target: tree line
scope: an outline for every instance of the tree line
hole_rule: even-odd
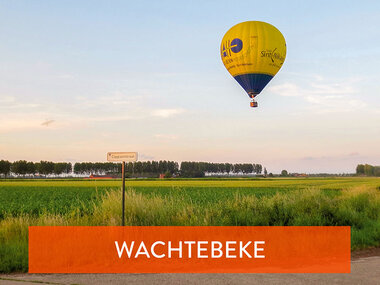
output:
[[[49,161],[31,162],[25,161],[27,160],[22,160],[16,161],[12,163],[5,160],[0,160],[0,175],[6,177],[12,173],[19,175],[36,175],[34,174],[46,175],[55,174],[53,175],[70,174],[72,171],[72,164],[65,162],[57,162],[57,163]]]
[[[160,161],[139,161],[132,163],[133,162],[126,163],[126,170],[127,175],[131,175],[135,174],[138,175],[157,176],[162,173],[176,174],[179,170],[178,162],[162,160]],[[116,174],[121,173],[121,163],[114,163],[110,162],[104,163],[96,162],[98,163],[85,162],[80,163],[75,163],[74,168],[74,173],[79,174]]]
[[[358,164],[356,168],[356,174],[358,175],[375,176],[380,176],[380,166],[374,166],[367,164]]]
[[[220,163],[198,162],[191,162],[185,161],[181,163],[181,176],[188,177],[200,177],[205,176],[205,173],[214,174],[225,174],[229,175],[230,173],[239,174],[261,174],[263,169],[262,165],[260,164],[243,163],[243,164]]]
[[[244,163],[242,164],[199,162],[192,162],[186,161],[179,164],[174,161],[159,160],[161,161],[139,161],[126,163],[126,172],[127,176],[138,176],[157,177],[161,174],[165,174],[166,177],[178,176],[187,177],[202,177],[208,174],[241,174],[245,175],[250,174],[262,174],[263,168],[261,164]],[[119,175],[121,172],[121,163],[103,162],[78,162],[73,165],[71,163],[61,162],[42,161],[38,162],[30,162],[23,160],[12,162],[0,160],[0,175],[7,177],[12,173],[16,175],[28,176],[41,175],[55,175],[68,174],[89,175],[93,174],[98,175]],[[266,169],[263,170],[266,174]]]

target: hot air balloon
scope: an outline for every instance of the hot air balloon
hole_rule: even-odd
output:
[[[282,66],[285,60],[286,54],[286,43],[284,38],[280,31],[272,25],[264,22],[256,21],[246,21],[238,24],[229,29],[222,39],[220,50],[222,62],[228,71],[248,94],[251,99],[250,106],[257,107],[258,105],[254,98],[258,95],[276,74]]]

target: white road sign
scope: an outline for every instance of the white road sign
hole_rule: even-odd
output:
[[[124,161],[125,162],[133,162],[137,161],[138,155],[138,153],[136,152],[108,152],[107,155],[107,161],[111,161],[116,162],[116,161],[120,162]]]

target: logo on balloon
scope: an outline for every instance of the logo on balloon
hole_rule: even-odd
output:
[[[276,62],[279,62],[280,65],[282,65],[285,59],[285,57],[279,53],[277,52],[277,48],[273,49],[275,50],[269,50],[261,51],[261,57],[266,57],[271,59],[272,63],[276,64]]]
[[[233,53],[237,53],[241,51],[243,47],[243,41],[238,38],[236,38],[231,41],[227,41],[223,44],[221,52],[222,53],[222,57],[231,56],[231,52]]]

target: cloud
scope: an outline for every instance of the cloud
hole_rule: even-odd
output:
[[[355,94],[356,90],[351,86],[349,81],[342,83],[327,83],[329,82],[315,83],[310,79],[303,82],[297,83],[286,83],[269,87],[268,90],[278,95],[287,97],[290,96],[299,96],[318,95],[322,96],[341,95],[348,95]],[[319,78],[318,81],[322,81]]]
[[[348,160],[352,158],[360,158],[365,156],[361,156],[359,152],[353,151],[355,152],[347,153],[349,154],[334,155],[330,155],[312,156],[306,156],[301,158],[301,160],[312,161],[320,161],[339,160]]]
[[[116,91],[109,95],[92,98],[85,96],[78,96],[75,98],[76,102],[75,103],[78,108],[87,109],[96,108],[100,107],[103,109],[112,108],[113,110],[118,107],[124,108],[127,106],[134,106],[140,103],[138,99],[142,96],[132,96],[119,91]]]
[[[182,109],[154,109],[150,111],[141,110],[141,108],[137,108],[132,112],[126,112],[131,115],[123,115],[125,114],[118,115],[114,115],[108,114],[93,116],[88,116],[82,119],[78,117],[77,121],[90,122],[117,122],[115,121],[141,120],[152,117],[167,118],[183,113],[186,110]],[[114,112],[117,113],[119,112]]]
[[[350,112],[359,109],[364,109],[367,105],[365,102],[357,99],[353,99],[347,96],[326,96],[310,95],[304,98],[306,101],[314,105],[317,109],[318,113],[344,112]]]
[[[351,83],[350,82],[338,83],[321,83],[317,84],[312,82],[310,85],[312,89],[312,93],[317,94],[341,94],[345,95],[350,94],[354,94],[355,92],[354,88],[350,85]]]
[[[283,83],[285,84],[275,85],[268,88],[268,91],[276,94],[282,96],[289,97],[302,96],[302,90],[298,85],[290,83]]]
[[[0,133],[36,129],[48,126],[53,129],[78,128],[82,128],[89,124],[145,120],[151,118],[170,118],[186,111],[181,108],[160,108],[151,106],[156,106],[155,102],[152,103],[150,94],[130,95],[121,91],[116,91],[106,96],[91,97],[85,96],[77,96],[74,100],[58,102],[45,101],[41,102],[31,102],[31,97],[26,101],[16,97],[10,96],[0,95],[0,120],[8,123],[0,125]],[[53,118],[58,121],[46,123],[47,118]]]
[[[336,112],[349,112],[358,109],[362,109],[367,107],[367,103],[354,97],[360,92],[355,89],[358,79],[348,79],[341,82],[331,82],[320,76],[315,75],[301,79],[299,83],[289,82],[269,87],[268,91],[280,96],[289,97],[298,97],[311,105],[317,113]]]
[[[40,104],[32,103],[18,102],[16,98],[12,96],[0,96],[0,109],[6,110],[7,109],[13,109],[11,110],[18,109],[24,109],[29,110],[30,108],[34,108],[42,106]]]
[[[184,108],[159,108],[155,109],[148,106],[154,106],[154,102],[150,94],[130,95],[120,91],[116,91],[108,96],[102,96],[96,99],[88,100],[88,98],[80,96],[76,97],[76,101],[75,108],[79,110],[84,110],[88,113],[87,120],[94,121],[113,121],[134,120],[145,119],[151,117],[168,118],[185,112]],[[92,113],[96,113],[96,116],[92,116]]]
[[[178,136],[173,134],[155,134],[154,137],[161,139],[175,140],[178,139]]]
[[[0,124],[0,133],[5,133],[9,132],[25,130],[29,130],[42,129],[43,127],[41,124],[41,120],[39,119],[24,117],[25,118],[7,119],[6,120],[6,124]],[[4,119],[0,118],[0,122]]]
[[[78,118],[74,120],[76,121],[87,122],[111,122],[126,121],[135,119],[137,118],[131,115],[119,115],[115,116],[111,115],[104,115],[102,116],[94,116],[92,117],[88,116],[84,118],[82,117],[76,117]]]
[[[11,96],[0,96],[0,104],[6,104],[13,103],[15,100],[15,98]]]
[[[153,110],[151,114],[156,117],[166,118],[183,113],[185,111],[181,108],[176,108],[178,109],[161,109]]]
[[[62,75],[58,75],[57,78],[60,79],[73,79],[75,78],[74,75],[70,74],[60,74]]]
[[[82,128],[91,123],[105,123],[112,122],[135,121],[142,120],[153,117],[166,119],[167,118],[183,113],[184,109],[159,109],[142,112],[140,108],[133,112],[128,112],[124,114],[126,112],[113,112],[116,114],[112,114],[109,112],[105,112],[95,115],[90,112],[85,116],[81,114],[74,115],[70,115],[67,110],[55,113],[51,112],[41,112],[29,110],[27,112],[23,109],[17,109],[18,112],[9,113],[11,112],[0,114],[0,121],[6,121],[6,124],[0,124],[0,133],[4,133],[25,130],[42,129],[46,129],[47,126],[54,129],[65,129]],[[176,139],[176,135],[161,135],[159,134],[155,137],[163,139]],[[59,119],[59,121],[55,120],[46,120],[42,119],[53,115]]]

